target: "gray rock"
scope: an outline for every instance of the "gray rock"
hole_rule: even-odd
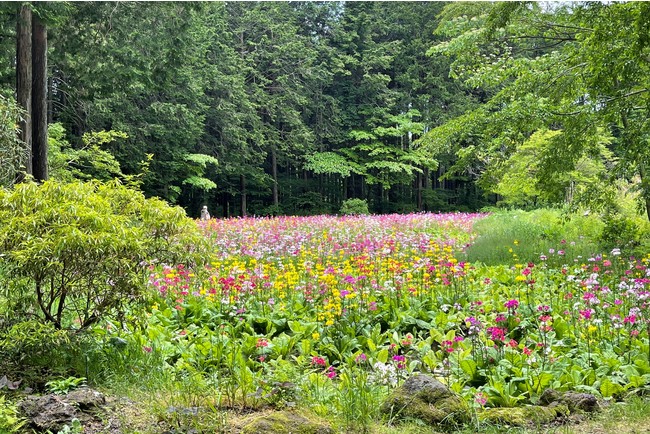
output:
[[[77,419],[83,423],[92,420],[94,416],[92,412],[99,409],[106,404],[106,400],[103,394],[95,390],[87,388],[81,388],[71,392],[66,395],[60,395],[52,394],[41,396],[29,396],[19,403],[19,409],[33,427],[39,430],[57,432],[67,425],[71,424],[73,419]]]
[[[566,405],[571,413],[578,412],[594,412],[599,410],[599,403],[597,399],[594,395],[588,393],[568,392],[561,393],[553,389],[546,389],[540,397],[540,403],[547,405],[549,405],[553,403]]]
[[[62,396],[54,395],[47,395],[43,396],[29,396],[22,401],[18,407],[28,420],[30,424],[39,430],[57,432],[70,423],[75,418],[80,419],[80,411],[73,405],[65,401]]]
[[[439,428],[453,428],[471,421],[470,411],[466,402],[451,391],[443,384],[435,378],[422,374],[418,374],[411,377],[400,387],[394,391],[384,403],[381,408],[382,413],[396,419],[418,419],[429,425]]]
[[[70,392],[64,397],[64,400],[69,403],[76,405],[80,409],[84,411],[98,409],[107,403],[105,397],[102,393],[92,389],[83,387]]]
[[[594,395],[587,393],[566,392],[562,398],[562,402],[567,405],[570,411],[573,412],[577,410],[587,412],[594,412],[599,410],[599,404],[597,399]]]

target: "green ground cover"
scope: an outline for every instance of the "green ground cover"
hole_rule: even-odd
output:
[[[138,417],[175,430],[226,431],[250,412],[295,409],[329,421],[338,430],[352,432],[434,432],[416,423],[390,428],[390,418],[380,414],[379,408],[390,392],[415,372],[436,376],[467,401],[474,416],[487,407],[513,407],[536,403],[545,389],[587,392],[612,403],[645,393],[650,377],[647,307],[650,256],[637,256],[639,243],[612,248],[602,236],[606,226],[595,217],[560,218],[559,211],[545,211],[486,214],[426,214],[334,217],[293,217],[216,220],[197,223],[209,245],[208,265],[150,262],[144,265],[142,301],[94,323],[85,333],[69,331],[82,326],[73,309],[64,317],[60,331],[53,323],[24,318],[3,319],[0,343],[9,377],[21,376],[37,392],[77,386],[78,379],[141,403],[139,416],[133,418],[136,433]],[[605,411],[619,419],[638,416],[646,401],[637,400],[623,410],[616,404]],[[29,295],[4,291],[0,306],[6,310],[29,304]],[[498,430],[474,419],[473,425],[460,430]],[[10,426],[11,404],[4,404],[4,425]],[[581,432],[579,427],[542,428],[559,432]],[[605,426],[604,420],[596,419],[593,426]],[[6,269],[4,282],[12,280]]]

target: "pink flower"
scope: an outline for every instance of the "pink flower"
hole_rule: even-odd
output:
[[[392,357],[392,360],[397,363],[398,370],[399,369],[404,369],[406,366],[406,357],[402,355],[396,355]]]
[[[504,303],[504,307],[508,308],[509,309],[518,309],[516,308],[520,305],[519,304],[518,300],[514,299],[511,299]]]
[[[149,353],[153,352],[152,351],[152,347],[148,346],[143,346],[142,348],[144,352]]]
[[[367,361],[367,357],[364,353],[360,353],[355,359],[355,361],[358,365],[359,364]]]
[[[589,309],[585,310],[580,310],[579,313],[582,318],[582,319],[587,320],[591,319],[591,317],[594,312],[592,309]]]
[[[311,364],[317,366],[326,366],[326,362],[324,358],[319,356],[313,356],[311,360]]]
[[[630,315],[626,317],[625,317],[623,321],[624,324],[635,324],[636,320],[636,316],[634,315]]]
[[[260,348],[267,347],[269,344],[268,340],[264,339],[265,338],[261,338],[257,340],[256,344],[256,348]]]
[[[337,374],[333,366],[331,366],[327,369],[326,374],[326,376],[330,379],[336,378]]]
[[[490,335],[490,339],[496,342],[497,341],[503,341],[505,338],[505,329],[504,329],[500,327],[490,327],[486,329],[488,330],[487,331]]]

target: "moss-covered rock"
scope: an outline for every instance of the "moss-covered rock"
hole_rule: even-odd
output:
[[[393,419],[418,419],[430,425],[440,428],[450,428],[469,422],[470,418],[469,408],[466,402],[452,392],[443,384],[435,378],[420,374],[411,377],[399,388],[391,394],[381,407],[381,411]]]
[[[546,389],[540,397],[540,403],[549,405],[553,403],[566,405],[571,413],[580,412],[594,412],[599,410],[599,404],[597,398],[593,395],[588,393],[570,392],[559,392],[553,389]]]
[[[477,414],[480,421],[503,425],[516,426],[541,425],[550,423],[556,420],[568,416],[569,412],[568,408],[564,405],[554,405],[549,407],[541,406],[525,406],[513,408],[487,408]]]
[[[325,423],[299,414],[286,411],[282,411],[256,417],[250,422],[243,426],[242,430],[242,434],[333,434],[333,429]]]

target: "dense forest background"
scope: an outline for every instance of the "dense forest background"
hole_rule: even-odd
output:
[[[83,2],[75,3],[35,3],[29,7],[47,29],[47,112],[50,177],[136,180],[144,193],[181,205],[194,217],[205,203],[215,216],[336,213],[347,198],[367,199],[371,212],[474,210],[496,203],[528,207],[550,204],[593,204],[612,209],[622,193],[638,194],[640,211],[647,205],[648,118],[649,38],[650,7],[642,3],[594,3],[290,2]],[[16,93],[17,42],[21,26],[19,2],[0,4],[0,86],[7,108]]]

